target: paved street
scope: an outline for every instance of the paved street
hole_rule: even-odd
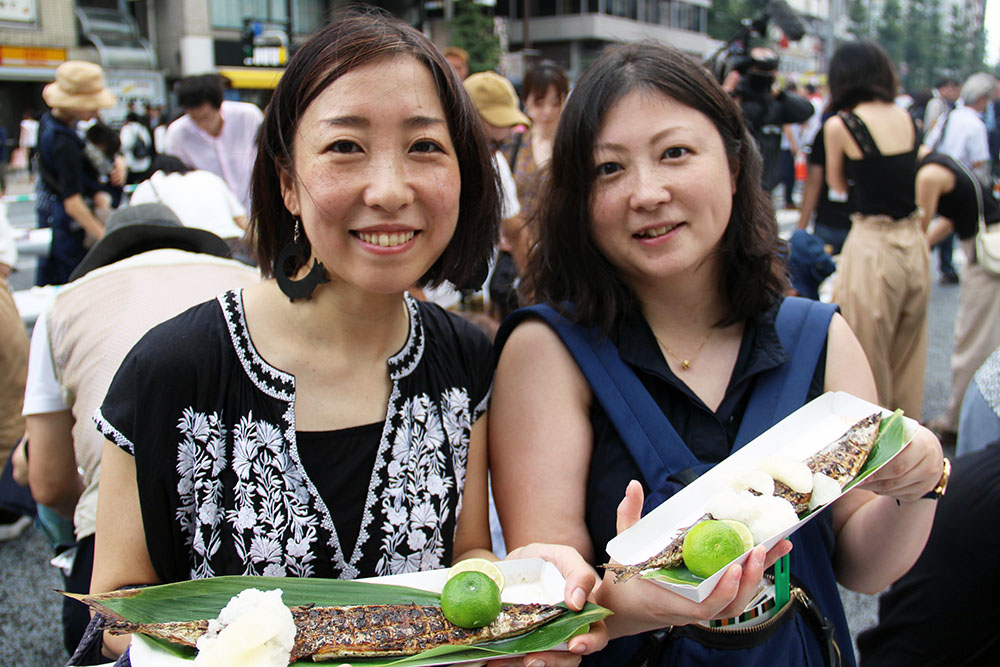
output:
[[[61,597],[53,591],[61,586],[61,580],[55,568],[49,565],[51,550],[44,537],[33,527],[18,539],[0,544],[0,666],[47,667],[64,664],[68,657],[62,647],[60,615]],[[942,411],[947,398],[949,383],[949,359],[959,286],[942,286],[935,283],[930,304],[930,343],[927,362],[927,379],[924,396],[924,418],[932,418]],[[874,623],[876,616],[875,597],[844,592],[845,603],[854,633]],[[33,225],[32,204],[13,202],[8,207],[8,215],[15,226],[24,227]],[[12,284],[15,289],[29,288],[33,278],[32,262],[26,259],[13,276]],[[797,216],[782,211],[782,228],[787,230]],[[938,275],[935,267],[931,275]]]

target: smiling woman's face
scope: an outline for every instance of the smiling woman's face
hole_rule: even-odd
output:
[[[315,258],[324,264],[334,284],[345,283],[367,292],[386,293],[401,291],[417,282],[443,253],[455,230],[459,212],[460,176],[458,161],[432,73],[411,55],[383,58],[352,70],[329,85],[304,111],[294,139],[294,172],[282,175],[282,192],[287,209],[300,219]]]
[[[708,116],[659,92],[638,90],[628,93],[608,111],[596,139],[594,153],[596,169],[591,206],[592,233],[597,246],[633,288],[699,268],[715,268],[718,247],[729,221],[735,187],[721,136]]]

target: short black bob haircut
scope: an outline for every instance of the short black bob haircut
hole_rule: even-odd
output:
[[[204,74],[186,77],[180,81],[177,91],[179,106],[185,109],[192,109],[200,107],[207,103],[214,109],[220,109],[223,101],[225,84],[222,76],[215,74]]]
[[[831,98],[828,107],[828,111],[835,112],[851,110],[859,103],[873,101],[894,102],[898,88],[899,81],[890,56],[882,46],[868,38],[843,44],[835,51],[830,61],[828,80]]]
[[[458,161],[461,181],[457,226],[448,246],[419,282],[420,286],[436,285],[447,279],[459,288],[478,287],[486,277],[489,260],[498,234],[501,206],[499,180],[487,138],[478,114],[459,79],[438,49],[420,32],[384,12],[372,9],[361,13],[352,11],[325,26],[296,51],[280,80],[267,107],[257,140],[258,152],[251,180],[251,216],[256,258],[264,276],[273,276],[275,261],[283,247],[292,241],[295,219],[285,207],[279,183],[282,171],[295,175],[293,144],[299,122],[307,108],[328,86],[349,71],[383,58],[403,55],[412,56],[428,68],[434,79]]]
[[[720,133],[736,186],[731,216],[717,251],[723,255],[723,290],[729,300],[729,315],[717,324],[725,325],[759,315],[774,305],[785,291],[786,281],[776,220],[769,195],[760,186],[762,163],[757,147],[744,124],[740,108],[701,64],[672,47],[651,43],[638,43],[608,47],[584,72],[567,101],[555,138],[547,188],[537,223],[538,241],[532,251],[522,283],[522,296],[529,301],[548,302],[575,321],[598,327],[607,334],[622,318],[638,309],[636,296],[593,241],[590,206],[595,178],[594,146],[604,118],[615,104],[632,91],[661,93],[706,115]],[[728,189],[717,196],[730,196]]]

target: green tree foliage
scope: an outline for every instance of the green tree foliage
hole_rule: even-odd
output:
[[[901,6],[899,0],[886,0],[876,30],[876,37],[879,42],[886,50],[898,68],[902,68],[901,64],[904,60],[904,52],[905,48]]]
[[[742,18],[748,17],[746,0],[714,0],[708,11],[708,33],[712,38],[726,42],[739,33]]]
[[[901,78],[905,89],[911,91],[923,90],[930,87],[934,76],[933,52],[936,44],[931,35],[933,31],[928,6],[931,0],[909,0],[905,11],[904,26],[904,52],[905,76]]]
[[[870,36],[870,14],[866,0],[848,0],[846,8],[846,12],[848,20],[848,31],[856,40]]]
[[[949,28],[945,37],[945,56],[944,61],[958,79],[966,71],[967,63],[971,59],[968,54],[968,44],[966,30],[958,5],[951,5]]]
[[[468,52],[470,73],[492,70],[499,65],[501,52],[499,36],[493,34],[493,22],[483,7],[471,0],[457,0],[454,5],[455,9],[454,17],[450,22],[450,44],[462,48]]]

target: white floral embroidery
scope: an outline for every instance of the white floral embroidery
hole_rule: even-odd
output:
[[[240,419],[232,433],[232,469],[235,474],[234,499],[229,510],[220,510],[223,485],[222,474],[226,466],[226,446],[227,432],[218,415],[198,413],[188,407],[177,424],[181,437],[177,452],[178,491],[181,501],[176,514],[183,530],[189,537],[194,556],[191,571],[192,578],[214,575],[212,560],[222,541],[223,517],[233,536],[237,554],[245,565],[245,574],[312,576],[313,546],[317,539],[316,516],[302,501],[309,501],[309,494],[302,492],[302,480],[289,460],[280,429],[274,425],[247,415]]]
[[[175,515],[191,551],[190,577],[195,578],[213,576],[226,559],[215,562],[224,537],[247,575],[315,577],[319,553],[338,576],[357,577],[360,558],[376,559],[375,574],[384,575],[439,568],[446,564],[455,525],[465,481],[472,411],[467,387],[455,387],[407,396],[400,383],[418,366],[424,347],[423,331],[416,305],[407,301],[411,318],[411,340],[390,366],[393,389],[358,538],[352,556],[347,560],[326,505],[303,469],[295,446],[294,378],[268,366],[254,350],[243,321],[241,300],[231,296],[220,300],[240,361],[254,385],[273,399],[287,403],[277,424],[250,413],[225,415],[185,408],[177,422],[179,437],[176,452],[177,489],[180,501]]]
[[[450,491],[463,489],[471,425],[468,392],[464,389],[452,388],[443,393],[438,403],[425,394],[419,394],[405,401],[400,407],[401,424],[394,434],[382,506],[386,520],[383,524],[378,574],[395,574],[422,569],[435,569],[444,566],[445,551],[442,545],[447,541],[442,538],[441,527],[453,517],[451,505],[456,502]],[[461,504],[459,499],[454,515],[458,513]]]

